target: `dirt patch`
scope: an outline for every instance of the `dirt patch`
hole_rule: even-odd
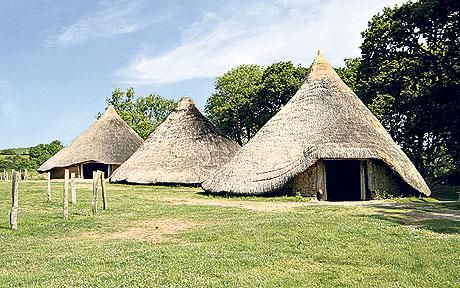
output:
[[[133,226],[124,231],[119,231],[110,233],[90,232],[85,232],[78,235],[79,238],[90,239],[110,240],[114,239],[131,240],[149,240],[157,243],[177,241],[179,240],[172,235],[180,232],[188,230],[200,224],[188,220],[180,219],[154,219],[135,222]]]
[[[173,205],[192,205],[213,206],[248,209],[256,211],[267,212],[284,212],[294,208],[305,206],[310,203],[304,202],[267,202],[245,201],[236,201],[220,199],[204,199],[182,198],[174,198],[172,199],[168,199],[167,202]]]
[[[318,201],[314,200],[307,202],[284,202],[262,201],[247,201],[235,199],[236,200],[220,198],[206,199],[186,198],[177,197],[173,198],[167,198],[165,201],[174,205],[192,205],[215,206],[236,208],[240,208],[263,212],[285,212],[295,208],[309,206],[319,206],[323,205],[328,206],[369,206],[380,205],[383,207],[388,206],[390,207],[401,206],[397,203],[389,203],[381,200],[361,201],[350,201],[338,202]]]

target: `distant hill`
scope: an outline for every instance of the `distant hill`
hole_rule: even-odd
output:
[[[8,148],[6,149],[1,149],[0,151],[0,155],[28,155],[29,153],[29,148]]]

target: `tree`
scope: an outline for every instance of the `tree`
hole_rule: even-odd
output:
[[[14,149],[9,148],[9,149],[0,150],[0,155],[15,155],[17,154]]]
[[[209,119],[224,133],[235,140],[241,145],[250,140],[252,136],[256,131],[256,120],[257,114],[255,113],[256,101],[261,89],[261,82],[263,74],[263,68],[258,65],[242,65],[232,69],[221,76],[216,78],[215,85],[215,91],[208,100],[205,107],[205,111]]]
[[[215,86],[215,91],[208,100],[205,107],[205,111],[209,119],[223,132],[236,141],[241,145],[247,143],[255,134],[282,106],[286,104],[297,91],[304,80],[307,69],[300,66],[295,66],[290,62],[279,62],[271,65],[266,68],[258,65],[242,65],[236,68],[232,69],[216,79]]]
[[[361,66],[361,58],[357,57],[358,58],[348,58],[344,60],[345,64],[345,67],[339,67],[335,68],[335,70],[340,77],[358,96],[361,94],[359,88],[358,84],[357,86],[357,81]]]
[[[36,167],[34,168],[37,168],[63,148],[63,144],[59,141],[55,140],[48,144],[40,144],[29,148],[29,157],[31,161],[33,161]]]
[[[289,61],[287,62],[279,62],[269,65],[265,70],[262,77],[262,88],[260,92],[258,103],[256,110],[260,110],[258,120],[257,130],[259,129],[285,105],[295,94],[303,83],[308,69],[301,66],[295,66]]]
[[[421,0],[417,2],[407,2],[399,7],[387,8],[372,18],[367,29],[362,33],[364,40],[362,46],[362,60],[357,59],[348,61],[345,68],[339,69],[339,73],[378,118],[427,179],[433,181],[460,168],[460,2],[456,0]]]
[[[107,97],[107,103],[113,106],[123,120],[130,126],[145,140],[151,133],[169,114],[177,105],[175,101],[166,99],[156,94],[150,94],[147,96],[135,98],[135,91],[133,87],[126,89],[126,92],[118,88],[113,91],[111,97]],[[97,116],[100,117],[101,113]]]

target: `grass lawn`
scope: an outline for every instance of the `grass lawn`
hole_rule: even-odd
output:
[[[295,197],[265,198],[219,198],[201,194],[199,189],[139,186],[108,185],[109,211],[100,210],[96,216],[91,215],[91,182],[78,182],[78,202],[76,207],[70,207],[69,221],[62,220],[62,182],[53,182],[54,196],[51,203],[46,202],[46,181],[21,182],[20,199],[19,228],[16,232],[8,229],[11,186],[0,181],[0,287],[293,287],[460,287],[460,202],[408,199],[397,201],[369,202],[366,206],[314,204]]]

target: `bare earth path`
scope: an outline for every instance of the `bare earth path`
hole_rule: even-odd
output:
[[[205,199],[186,197],[169,197],[164,200],[173,205],[193,205],[214,206],[247,209],[262,212],[286,212],[296,208],[314,206],[337,206],[360,207],[374,207],[377,212],[385,215],[390,214],[395,214],[394,209],[399,208],[399,212],[414,219],[424,220],[429,219],[460,221],[460,211],[449,209],[440,209],[422,204],[417,204],[417,212],[413,203],[410,204],[394,202],[386,200],[355,201],[339,202],[314,201],[304,202],[294,202],[250,201],[240,200],[237,198],[215,198]],[[449,203],[453,203],[453,201],[439,201],[438,204]],[[422,211],[420,208],[422,205]]]

